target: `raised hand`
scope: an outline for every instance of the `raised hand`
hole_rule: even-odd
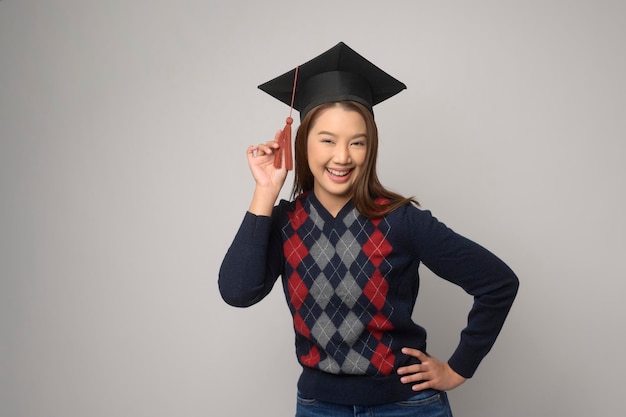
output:
[[[270,215],[275,202],[285,181],[287,174],[284,162],[279,169],[274,166],[274,153],[280,149],[280,146],[276,139],[280,136],[281,132],[279,131],[275,134],[275,139],[264,144],[248,146],[247,153],[248,164],[256,183],[256,187],[251,205],[249,211],[258,215]]]

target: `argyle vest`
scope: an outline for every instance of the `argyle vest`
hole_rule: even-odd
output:
[[[384,218],[370,219],[361,215],[354,207],[331,221],[325,221],[308,198],[298,198],[295,203],[295,210],[288,213],[289,220],[282,229],[285,263],[284,286],[296,334],[296,350],[300,364],[334,374],[367,375],[388,375],[393,371],[395,356],[391,349],[393,338],[389,332],[394,328],[390,320],[394,309],[387,301],[389,286],[386,277],[393,267],[387,258],[393,249],[387,238],[391,227]]]

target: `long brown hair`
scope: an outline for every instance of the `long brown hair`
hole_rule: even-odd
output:
[[[294,148],[294,182],[292,190],[292,197],[296,198],[299,194],[313,190],[314,178],[308,163],[307,148],[308,135],[311,127],[322,110],[336,106],[359,113],[365,121],[367,138],[366,157],[362,172],[356,180],[352,198],[356,209],[363,215],[370,218],[382,217],[397,208],[411,202],[418,205],[417,201],[412,197],[408,198],[386,189],[379,181],[376,171],[376,165],[378,150],[378,130],[372,113],[365,107],[358,103],[350,101],[323,103],[306,114],[297,131]]]

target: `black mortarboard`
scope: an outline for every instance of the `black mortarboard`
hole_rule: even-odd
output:
[[[355,101],[367,107],[372,111],[373,106],[395,95],[406,88],[405,84],[386,73],[342,42],[332,48],[298,67],[294,93],[293,89],[296,76],[296,68],[272,80],[260,85],[259,88],[286,104],[291,106],[293,94],[293,108],[299,111],[301,119],[313,108],[323,103],[339,101]]]

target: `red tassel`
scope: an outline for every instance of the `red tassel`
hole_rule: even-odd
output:
[[[279,150],[275,153],[274,164],[275,168],[280,168],[282,165],[282,159],[283,153],[285,160],[285,166],[287,170],[293,170],[293,160],[291,140],[292,138],[291,126],[294,120],[290,117],[287,117],[285,126],[281,132],[278,142],[280,146]]]

